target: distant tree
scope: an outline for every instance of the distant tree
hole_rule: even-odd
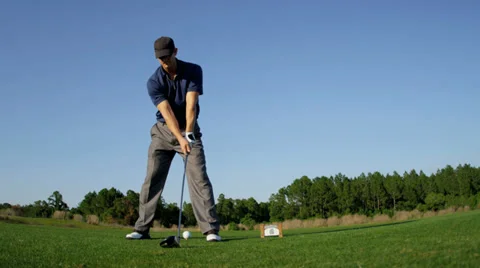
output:
[[[300,178],[294,180],[292,184],[288,186],[288,197],[291,205],[295,207],[295,210],[299,212],[296,213],[296,217],[301,219],[305,219],[309,217],[311,213],[310,208],[310,190],[312,187],[312,182],[307,176],[303,176]]]
[[[114,210],[114,204],[116,199],[124,198],[124,194],[120,191],[112,187],[109,190],[105,188],[99,191],[97,196],[96,199],[97,204],[100,211],[100,218],[103,219],[108,216],[115,217],[113,210]]]
[[[393,175],[391,175],[387,174],[385,181],[385,188],[390,197],[392,198],[393,202],[393,210],[396,210],[396,201],[401,197],[403,186],[402,179],[400,175],[396,172],[393,172]]]
[[[92,191],[94,192],[89,192],[85,195],[83,200],[79,203],[78,210],[84,215],[88,215],[92,214],[94,215],[99,215],[101,210],[100,206],[97,201],[97,195],[96,191]]]
[[[346,176],[340,173],[338,173],[333,177],[335,195],[336,197],[336,207],[339,215],[350,213],[354,208],[353,202],[355,200],[351,191],[351,180]]]
[[[458,165],[455,171],[459,189],[458,194],[459,196],[468,197],[472,195],[474,191],[474,189],[472,181],[474,181],[475,174],[475,170],[469,165]]]
[[[460,195],[460,187],[459,182],[454,169],[451,165],[447,165],[446,167],[442,169],[438,172],[437,176],[442,183],[444,187],[444,194],[447,195]]]
[[[268,201],[259,203],[253,197],[245,198],[226,198],[223,193],[219,196],[216,207],[221,224],[233,227],[240,223],[250,227],[256,223],[265,222],[283,221],[291,219],[304,219],[312,217],[328,218],[334,215],[361,214],[372,216],[377,213],[383,213],[387,210],[407,210],[418,209],[422,211],[429,209],[436,210],[454,205],[458,207],[468,205],[475,209],[480,203],[480,167],[473,167],[467,163],[454,168],[448,165],[429,175],[413,169],[400,175],[397,171],[384,175],[379,172],[364,174],[350,178],[340,173],[329,177],[323,176],[312,179],[306,176],[293,180],[291,184],[280,188],[276,193],[272,193]],[[126,195],[112,187],[101,189],[98,193],[95,191],[87,193],[76,208],[71,208],[70,212],[85,215],[93,214],[99,216],[102,221],[112,221],[127,225],[133,225],[138,217],[139,194],[129,189]],[[39,200],[25,206],[0,204],[0,208],[16,215],[31,217],[50,217],[55,210],[70,210],[59,191],[54,191],[47,201]],[[157,205],[154,218],[167,228],[178,223],[178,206],[174,203],[169,204],[161,197]],[[189,226],[197,225],[196,220],[191,203],[184,202],[182,224]]]
[[[374,200],[370,197],[372,196],[370,190],[371,189],[370,185],[370,181],[368,177],[362,172],[359,176],[354,179],[354,181],[353,185],[355,189],[354,191],[356,194],[356,199],[360,202],[356,203],[360,206],[357,207],[357,211],[362,213],[367,214],[374,209],[374,205],[371,200]]]
[[[312,181],[311,194],[311,198],[310,202],[312,207],[312,216],[324,218],[327,218],[331,215],[337,212],[336,205],[336,195],[333,181],[325,176],[320,177],[315,177]]]
[[[385,177],[379,172],[374,172],[373,174],[371,173],[367,174],[370,181],[370,190],[371,196],[373,199],[374,204],[374,208],[377,212],[381,212],[381,207],[385,208],[386,205],[387,195],[384,184]]]
[[[250,214],[250,218],[255,222],[261,222],[261,215],[260,206],[256,200],[252,197],[249,198],[245,200],[245,204],[247,208],[248,213],[246,214]]]
[[[419,202],[421,203],[425,203],[426,196],[430,193],[438,193],[438,190],[434,180],[433,176],[427,176],[422,170],[421,172],[420,170],[418,179],[419,181],[418,187],[419,189],[418,194]]]
[[[219,196],[216,206],[218,216],[221,224],[225,225],[229,223],[234,221],[236,217],[235,216],[234,204],[232,199],[230,198],[227,199],[223,193],[222,192]]]
[[[58,191],[54,191],[50,197],[48,199],[48,203],[51,208],[55,211],[56,210],[62,211],[64,210],[68,210],[68,205],[63,201],[63,197],[61,193]]]
[[[420,202],[419,193],[419,186],[420,184],[419,177],[415,169],[413,169],[408,173],[409,172],[404,172],[403,179],[404,182],[403,197],[405,201],[404,203],[405,209],[410,210],[414,209]]]
[[[193,207],[191,203],[184,202],[183,207],[182,217],[182,221],[185,226],[195,226],[197,223],[193,209]]]
[[[270,220],[273,221],[283,221],[292,217],[292,209],[290,209],[290,205],[288,203],[286,195],[286,188],[283,187],[279,189],[277,193],[271,194],[269,201]]]
[[[167,228],[170,228],[174,225],[178,225],[179,209],[178,205],[175,203],[168,203],[161,212],[158,218],[159,218],[160,224]]]
[[[4,204],[0,204],[0,209],[5,209],[10,208],[13,206],[11,204],[7,203],[2,203]]]

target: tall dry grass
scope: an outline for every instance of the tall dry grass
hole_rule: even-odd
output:
[[[329,227],[334,226],[338,226],[342,224],[340,223],[342,223],[340,218],[336,216],[331,217],[327,218],[327,226]]]
[[[365,215],[354,214],[352,215],[346,215],[342,216],[342,225],[347,226],[351,225],[364,224],[369,222],[369,220],[367,216]]]
[[[392,221],[390,217],[390,216],[383,214],[377,214],[379,215],[375,215],[371,221],[372,222],[377,223],[381,223],[388,222]]]
[[[420,210],[415,209],[414,210],[410,212],[410,219],[418,219],[422,217],[422,212],[418,211]]]
[[[398,211],[393,215],[392,219],[396,221],[401,221],[408,220],[410,217],[410,212],[406,211]]]
[[[455,213],[456,211],[455,207],[448,207],[450,208],[443,209],[438,211],[438,215],[445,215]]]
[[[283,221],[282,224],[283,229],[307,228],[325,227],[329,226],[327,220],[328,219],[317,218],[313,218],[315,219],[311,219],[301,220],[295,219]],[[277,224],[280,222],[274,222],[271,224]],[[332,219],[330,223],[331,224],[333,224]]]
[[[450,207],[436,212],[434,211],[427,211],[423,213],[416,209],[409,211],[396,211],[392,217],[385,214],[378,214],[372,217],[368,217],[365,215],[353,214],[355,215],[334,216],[324,219],[319,218],[302,220],[296,219],[286,220],[282,222],[283,229],[288,230],[288,229],[309,228],[340,226],[346,226],[363,224],[374,223],[386,223],[396,221],[402,221],[425,218],[455,213],[470,211],[469,205],[464,207],[458,208]],[[260,224],[256,224],[255,230],[259,229]],[[274,222],[273,224],[278,224],[278,222]]]
[[[284,228],[282,229],[304,228],[303,221],[298,219],[293,219],[291,220],[287,220],[282,222],[282,226]]]
[[[437,216],[437,212],[433,211],[425,211],[427,212],[423,213],[422,217],[424,218],[428,218],[432,217]]]

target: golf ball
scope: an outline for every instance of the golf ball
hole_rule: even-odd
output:
[[[184,231],[183,234],[183,238],[187,240],[188,239],[191,237],[191,232],[189,231]]]

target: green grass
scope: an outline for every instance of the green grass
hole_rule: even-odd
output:
[[[284,238],[259,238],[259,231],[227,231],[220,233],[225,241],[218,243],[207,243],[199,233],[195,232],[189,241],[182,240],[182,248],[172,249],[165,249],[158,246],[161,239],[176,232],[152,232],[152,240],[132,241],[123,238],[130,229],[114,228],[77,223],[40,219],[22,219],[7,221],[0,221],[0,267],[7,267],[439,267],[478,267],[480,263],[480,211],[467,212],[403,222],[346,227],[284,230]]]

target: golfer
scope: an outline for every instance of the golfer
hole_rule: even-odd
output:
[[[220,241],[219,230],[219,222],[216,212],[215,203],[212,185],[207,174],[205,154],[202,142],[202,135],[197,120],[200,110],[198,98],[203,94],[203,74],[202,69],[199,65],[177,59],[176,56],[178,51],[172,38],[163,36],[154,41],[154,47],[155,57],[159,60],[160,65],[148,80],[147,85],[148,93],[157,110],[156,115],[157,122],[150,129],[151,141],[148,151],[148,159],[146,176],[141,189],[139,203],[139,216],[132,233],[126,235],[126,239],[150,239],[149,231],[153,221],[158,201],[162,193],[172,160],[177,153],[181,155],[183,160],[188,153],[188,161],[186,170],[189,192],[194,214],[201,231],[206,237],[206,241]]]

